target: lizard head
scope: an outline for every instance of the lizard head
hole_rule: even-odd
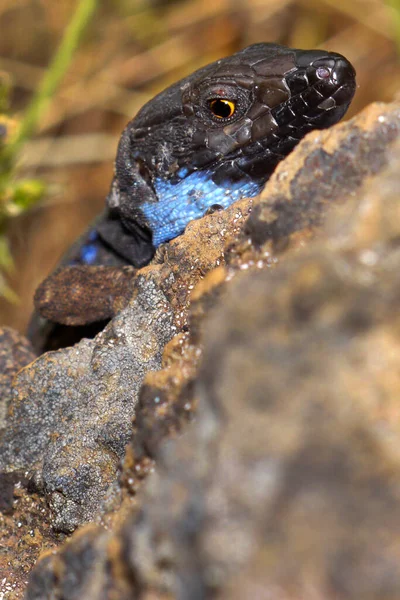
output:
[[[327,127],[339,121],[346,111],[355,92],[355,71],[349,62],[340,54],[317,50],[296,50],[273,44],[262,43],[253,45],[233,55],[206,66],[161,93],[143,108],[131,123],[130,136],[135,153],[151,166],[151,172],[166,179],[177,180],[193,171],[216,167],[217,171],[233,177],[236,170],[239,179],[245,173],[265,181],[278,161],[286,155],[308,131]]]
[[[122,213],[128,218],[130,210],[136,220],[151,230],[154,247],[180,234],[190,220],[202,216],[211,205],[227,206],[240,198],[257,194],[280,160],[286,156],[307,132],[328,127],[340,120],[348,108],[356,88],[355,71],[349,62],[340,54],[319,50],[299,50],[263,43],[253,45],[233,55],[206,66],[167,89],[145,105],[126,129],[122,137],[116,163],[117,199],[124,198]]]

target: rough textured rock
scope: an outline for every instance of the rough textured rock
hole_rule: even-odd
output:
[[[131,425],[138,393],[145,371],[160,367],[162,349],[174,332],[171,309],[164,295],[152,285],[142,287],[144,279],[137,279],[137,290],[141,291],[133,300],[94,341],[84,339],[74,347],[44,355],[29,367],[20,372],[14,381],[13,400],[9,410],[7,426],[3,433],[0,452],[3,470],[26,469],[33,472],[37,487],[44,490],[53,512],[55,528],[62,530],[71,531],[81,522],[93,519],[102,497],[115,478],[119,460],[130,437]]]
[[[74,267],[64,267],[42,282],[35,294],[35,307],[45,319],[69,326],[77,326],[99,321],[110,319],[118,313],[127,303],[132,296],[133,284],[136,271],[133,267],[126,267],[120,268],[104,266],[93,267],[72,266]]]
[[[31,345],[28,340],[17,332],[9,328],[5,327],[0,329],[0,428],[5,426],[5,416],[7,408],[7,401],[9,398],[9,394],[13,379],[17,372],[22,368],[34,360],[36,356]]]
[[[56,536],[49,525],[50,519],[49,510],[43,497],[36,494],[29,490],[29,484],[23,473],[11,473],[9,474],[0,474],[0,529],[1,533],[0,548],[0,598],[7,600],[14,600],[22,598],[30,572],[40,553],[53,547],[62,542],[65,536]]]
[[[69,582],[76,582],[68,594],[92,600],[117,597],[144,599],[261,598],[335,600],[396,600],[400,595],[400,433],[398,423],[400,336],[400,210],[398,200],[400,146],[393,143],[400,130],[400,106],[378,105],[348,125],[339,126],[325,142],[324,166],[333,156],[332,182],[325,181],[310,207],[326,206],[328,197],[340,204],[317,239],[304,248],[320,218],[302,218],[308,229],[298,234],[296,225],[281,229],[283,244],[273,235],[261,233],[263,220],[267,229],[281,216],[275,201],[258,211],[249,230],[257,248],[244,238],[226,251],[230,266],[211,272],[193,294],[192,335],[169,342],[163,370],[146,377],[136,417],[136,432],[121,480],[134,479],[146,457],[155,459],[156,471],[148,479],[128,517],[119,520],[110,534],[99,526],[81,530],[57,554],[42,559],[34,570],[27,594],[28,600],[65,595]],[[180,424],[184,402],[198,404],[197,419],[178,440],[161,441]],[[300,172],[311,167],[300,160],[308,138],[279,169],[267,188],[274,186],[286,168]],[[292,185],[287,201],[296,207],[295,215],[307,210]],[[193,344],[203,337],[205,347],[201,370],[189,366],[199,360]],[[349,175],[350,150],[345,137],[350,136],[355,158],[350,168],[359,170],[359,177]],[[201,323],[219,297],[219,304],[202,335]],[[176,379],[177,365],[187,369],[186,376]],[[182,279],[170,294],[182,291]]]
[[[93,519],[119,504],[121,493],[127,498],[127,507],[133,503],[129,493],[135,487],[128,472],[121,478],[122,491],[118,481],[119,460],[130,437],[141,381],[148,370],[161,368],[161,352],[170,337],[187,326],[187,312],[193,288],[209,269],[213,269],[223,261],[223,251],[228,236],[236,236],[248,215],[252,204],[251,200],[241,202],[228,211],[211,215],[194,224],[187,235],[176,240],[156,256],[155,264],[143,270],[135,282],[132,297],[128,305],[95,340],[85,339],[75,346],[41,356],[17,376],[10,388],[10,378],[4,388],[3,401],[8,404],[7,425],[0,434],[0,463],[6,487],[5,494],[8,504],[13,503],[13,493],[23,478],[30,477],[29,489],[43,493],[52,511],[40,513],[44,505],[27,497],[30,514],[29,521],[35,523],[38,515],[53,544],[57,541],[51,530],[71,531],[81,522]],[[3,571],[8,600],[21,598],[21,580],[13,566],[16,562],[24,564],[24,581],[40,550],[40,544],[32,550],[8,542],[20,529],[19,512],[15,511],[1,531],[7,551]],[[136,458],[126,461],[142,479],[151,469],[151,461],[145,456],[140,474]],[[42,550],[48,547],[47,537],[42,535]],[[49,575],[49,581],[55,581],[54,576]],[[171,351],[171,361],[176,352]]]

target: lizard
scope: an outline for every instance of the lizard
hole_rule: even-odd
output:
[[[355,70],[349,61],[339,53],[322,50],[299,50],[271,43],[258,43],[203,67],[164,90],[143,106],[122,132],[115,161],[115,172],[104,211],[62,260],[61,267],[40,286],[35,301],[37,311],[48,317],[45,300],[62,284],[64,272],[69,285],[76,269],[82,287],[90,286],[89,267],[102,267],[108,299],[112,289],[115,270],[128,265],[139,269],[151,261],[157,248],[182,233],[189,222],[216,208],[225,208],[241,198],[257,196],[277,165],[310,130],[327,128],[340,120],[348,108],[356,89]],[[81,322],[100,320],[108,315],[107,308],[90,317],[86,303]],[[58,320],[56,300],[50,316],[54,321],[68,322],[68,302]]]

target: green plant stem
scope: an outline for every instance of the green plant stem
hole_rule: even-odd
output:
[[[12,165],[21,148],[25,142],[32,134],[35,130],[53,95],[70,64],[74,53],[78,45],[81,36],[85,28],[89,22],[96,8],[98,0],[80,0],[70,21],[64,33],[63,37],[50,65],[45,74],[36,92],[24,114],[16,139],[11,142],[7,149],[7,157]]]
[[[400,0],[386,0],[387,5],[392,9],[393,13],[393,19],[392,24],[394,39],[397,45],[397,51],[400,57]]]

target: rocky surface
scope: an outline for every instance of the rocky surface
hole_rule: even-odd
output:
[[[5,426],[5,419],[7,408],[7,403],[10,398],[10,391],[13,379],[19,370],[34,360],[36,356],[32,347],[28,340],[17,332],[9,328],[5,327],[0,329],[0,429]]]
[[[0,452],[3,470],[29,470],[39,490],[44,490],[53,512],[53,524],[57,530],[71,531],[80,523],[94,518],[102,497],[115,478],[119,462],[131,433],[131,421],[141,383],[146,370],[159,368],[162,349],[174,332],[172,312],[164,295],[152,285],[148,285],[139,298],[132,301],[133,307],[123,310],[95,340],[83,340],[73,347],[44,355],[18,374],[14,381],[12,404],[9,411],[7,426],[3,433]],[[144,281],[139,279],[138,288]]]
[[[71,532],[78,524],[95,519],[109,486],[116,482],[119,461],[129,440],[139,391],[144,375],[161,367],[161,354],[167,342],[186,325],[190,294],[195,284],[204,274],[222,261],[224,244],[227,234],[234,235],[249,212],[252,201],[246,201],[225,212],[212,215],[193,225],[192,234],[174,241],[165,251],[165,255],[156,257],[157,263],[142,270],[135,280],[129,303],[94,340],[84,339],[73,347],[45,354],[17,375],[5,398],[12,396],[7,417],[7,427],[3,429],[0,441],[0,464],[3,471],[27,470],[37,490],[44,492],[52,510],[52,526],[57,530]]]
[[[43,496],[35,493],[29,486],[29,481],[23,472],[19,472],[0,474],[0,529],[1,533],[0,546],[0,599],[5,600],[15,600],[23,597],[31,570],[42,551],[49,551],[64,540],[65,536],[61,535],[56,535],[49,525],[50,519],[49,509]]]
[[[136,269],[128,266],[121,268],[102,266],[95,267],[87,266],[75,266],[73,267],[63,267],[42,282],[35,293],[35,307],[43,317],[54,323],[58,323],[68,326],[79,326],[110,319],[123,309],[132,296]],[[90,285],[87,285],[89,279]]]
[[[274,174],[245,226],[252,202],[246,201],[189,225],[185,234],[167,245],[151,265],[138,272],[131,301],[94,340],[82,340],[79,345],[42,356],[18,374],[12,386],[13,399],[0,450],[4,471],[27,470],[37,490],[43,492],[52,510],[51,526],[67,531],[102,514],[112,532],[93,525],[82,527],[66,546],[40,560],[28,588],[28,598],[146,598],[262,598],[395,598],[398,593],[397,561],[398,475],[396,407],[397,378],[398,232],[397,186],[400,158],[394,143],[400,132],[400,106],[375,104],[353,121],[307,137]],[[330,204],[335,204],[337,213],[313,243]],[[118,479],[118,465],[130,436],[132,417],[135,432]],[[153,467],[145,491],[131,499]],[[203,333],[204,322],[217,303],[220,307]],[[187,432],[177,441],[164,441],[183,429]],[[205,353],[200,375],[197,370],[204,339]],[[196,422],[186,426],[198,404]],[[122,502],[121,512],[106,514]]]

